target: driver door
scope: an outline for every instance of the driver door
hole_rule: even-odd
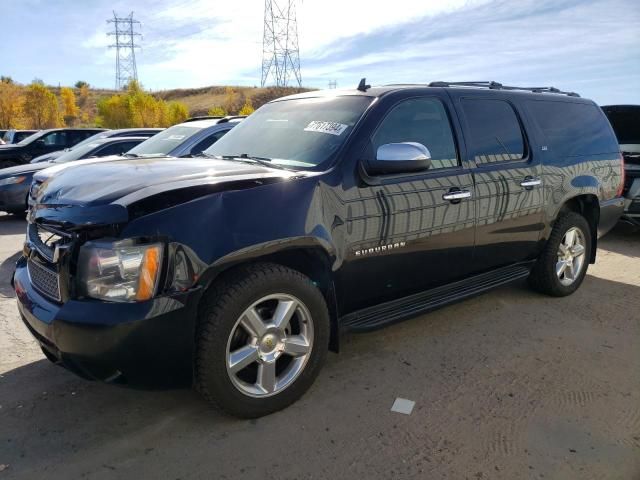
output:
[[[350,194],[346,231],[350,257],[344,268],[346,284],[351,286],[345,298],[344,311],[352,311],[440,286],[463,278],[472,271],[475,221],[474,186],[471,172],[464,164],[458,151],[456,137],[460,133],[453,128],[450,117],[451,108],[447,97],[432,95],[401,100],[391,107],[379,124],[372,137],[368,156],[375,155],[380,146],[392,143],[416,142],[427,147],[431,157],[431,165],[427,170],[405,174],[373,176]]]

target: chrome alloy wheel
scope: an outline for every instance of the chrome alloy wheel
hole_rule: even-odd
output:
[[[261,298],[244,311],[234,326],[227,343],[226,356],[226,367],[230,378],[235,387],[244,394],[253,397],[266,397],[279,393],[292,384],[304,369],[310,356],[313,344],[313,321],[308,309],[299,299],[287,294],[273,294]]]
[[[580,275],[585,264],[585,247],[586,243],[584,233],[578,227],[571,227],[565,234],[559,246],[558,253],[558,259],[556,265],[556,273],[561,284],[567,286],[573,284]]]

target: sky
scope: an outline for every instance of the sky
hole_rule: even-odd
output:
[[[305,87],[327,88],[330,81],[336,81],[339,88],[353,88],[363,76],[373,85],[393,83],[425,83],[436,80],[457,81],[495,80],[507,85],[532,86],[552,86],[576,92],[601,104],[628,103],[640,104],[640,0],[391,0],[298,0],[296,4],[302,80]],[[96,87],[113,88],[115,81],[115,52],[107,47],[114,40],[106,35],[113,27],[106,21],[114,12],[123,17],[134,11],[134,18],[140,21],[141,49],[136,53],[139,81],[150,90],[218,85],[260,85],[264,0],[0,0],[0,73],[25,84],[37,77],[52,85],[70,85],[81,79]]]

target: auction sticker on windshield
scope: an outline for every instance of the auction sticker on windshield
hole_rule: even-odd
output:
[[[324,133],[338,136],[342,134],[348,127],[348,125],[343,124],[335,122],[323,121],[311,121],[304,130],[305,131]]]

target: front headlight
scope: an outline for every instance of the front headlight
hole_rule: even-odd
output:
[[[79,272],[80,289],[82,294],[94,298],[113,301],[127,302],[148,300],[156,293],[162,265],[163,245],[159,243],[140,245],[136,245],[130,239],[113,243],[89,242],[81,247],[78,266]]]
[[[0,186],[15,184],[17,184],[21,183],[25,181],[27,177],[25,176],[13,176],[15,177],[11,177],[0,179]]]

